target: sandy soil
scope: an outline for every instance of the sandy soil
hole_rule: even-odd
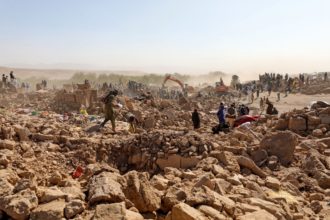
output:
[[[325,101],[329,103],[330,103],[330,95],[328,94],[307,95],[301,94],[290,94],[286,97],[285,98],[283,93],[281,93],[281,100],[277,102],[277,93],[271,93],[269,100],[273,102],[275,107],[277,108],[280,113],[290,111],[294,109],[301,109],[305,107],[308,107],[312,101]],[[257,99],[251,106],[258,108],[259,108],[259,105],[260,99]],[[263,93],[259,96],[262,97],[268,97],[268,93]]]

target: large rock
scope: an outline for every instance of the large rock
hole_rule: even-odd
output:
[[[273,177],[269,176],[268,176],[265,181],[265,185],[270,188],[278,191],[279,190],[281,186],[281,182],[277,179]]]
[[[166,212],[170,211],[172,208],[174,206],[185,200],[187,197],[187,195],[185,191],[184,191],[180,188],[175,186],[171,186],[167,191],[165,195],[163,196],[162,201],[162,210],[164,210]]]
[[[123,202],[121,203],[105,204],[101,204],[96,206],[95,213],[93,219],[94,220],[125,220],[126,212],[126,208],[124,203]]]
[[[227,219],[221,212],[216,209],[213,208],[209,206],[203,205],[202,205],[198,207],[198,210],[208,217],[215,220],[223,220]]]
[[[194,156],[188,157],[183,157],[179,155],[175,154],[172,154],[165,158],[159,158],[156,160],[156,164],[158,165],[160,169],[164,170],[166,167],[170,167],[186,169],[191,168],[196,166],[200,160],[199,157]]]
[[[321,120],[321,123],[324,124],[330,124],[330,107],[329,107],[325,109],[321,111],[320,110],[320,114],[319,116]]]
[[[80,200],[73,200],[67,204],[64,210],[65,216],[68,219],[73,217],[83,212],[85,208],[84,202]]]
[[[13,192],[14,188],[14,186],[5,179],[2,179],[1,177],[0,182],[0,197],[3,197],[9,195]]]
[[[257,211],[253,211],[255,212],[244,214],[246,215],[240,216],[236,219],[238,220],[277,220],[277,218],[275,216],[264,210],[259,210]]]
[[[165,158],[158,158],[156,162],[156,163],[160,168],[160,169],[164,170],[165,167],[171,167],[180,168],[181,166],[181,156],[176,154],[171,154],[169,157]]]
[[[233,153],[228,151],[224,151],[217,155],[216,155],[218,160],[224,164],[228,170],[236,172],[238,172],[240,171],[240,167]]]
[[[65,193],[64,193],[56,187],[39,187],[37,190],[37,195],[40,203],[46,203],[50,202],[54,200],[61,199],[65,199],[66,195]]]
[[[151,181],[152,186],[161,191],[165,191],[168,187],[169,180],[160,175],[154,175],[151,180],[150,183]]]
[[[289,129],[295,131],[303,131],[307,129],[307,124],[306,119],[305,119],[301,117],[291,117],[289,120]]]
[[[125,196],[122,190],[122,187],[120,183],[118,183],[118,174],[107,172],[102,172],[102,173],[98,175],[93,177],[90,183],[88,200],[90,204],[94,204],[100,202],[120,202],[125,201]]]
[[[144,218],[140,213],[128,210],[126,210],[126,213],[125,220],[144,220]]]
[[[3,197],[12,194],[13,190],[14,190],[14,186],[17,182],[19,179],[19,178],[13,170],[9,169],[0,169],[0,197]]]
[[[286,130],[288,127],[289,121],[285,119],[281,119],[281,117],[277,122],[276,126],[275,124],[275,129],[278,130]]]
[[[64,211],[65,205],[66,205],[64,200],[56,200],[49,203],[47,203],[40,205],[35,209],[32,212],[30,218],[30,220],[62,220],[64,217]]]
[[[26,190],[22,191],[19,192],[19,193],[0,198],[0,210],[4,211],[7,215],[14,219],[20,220],[24,220],[28,218],[32,209],[36,208],[38,205],[38,199],[34,191]]]
[[[321,171],[316,171],[313,177],[316,179],[320,187],[324,188],[325,189],[329,189],[330,187],[330,175],[327,174]]]
[[[27,179],[23,178],[19,180],[18,180],[16,184],[14,189],[14,193],[16,193],[23,190],[28,189],[30,189],[34,191],[37,189],[37,184],[36,179],[32,178]]]
[[[29,141],[30,139],[29,140],[30,131],[26,128],[23,127],[19,125],[15,125],[14,128],[14,129],[18,136],[20,141]]]
[[[124,175],[127,181],[127,186],[125,190],[124,191],[127,199],[134,203],[135,207],[141,212],[151,212],[155,211],[160,208],[161,201],[160,197],[156,193],[156,189],[153,188],[148,179],[146,173],[139,173],[135,171],[131,171]]]
[[[254,173],[261,177],[261,178],[265,178],[266,177],[266,173],[264,172],[257,166],[256,165],[253,161],[253,160],[250,159],[246,157],[242,156],[238,156],[237,159],[237,161],[239,165],[249,169]]]
[[[267,161],[268,157],[267,151],[265,150],[259,149],[257,150],[252,152],[251,155],[251,159],[255,162],[257,166],[261,166]]]
[[[66,200],[75,200],[73,199],[85,200],[86,195],[84,193],[82,190],[81,186],[80,186],[79,182],[72,180],[68,181],[67,180],[63,187],[60,187],[60,190],[64,193],[66,194]]]
[[[189,205],[194,207],[198,205],[211,205],[215,203],[215,196],[213,195],[214,191],[211,190],[207,187],[205,186],[201,186],[203,187],[195,187],[189,192],[187,197],[185,201],[185,203]]]
[[[0,149],[6,149],[13,150],[16,144],[15,141],[7,140],[0,140]]]
[[[267,151],[268,155],[274,155],[278,157],[282,165],[287,166],[291,163],[294,157],[294,154],[295,148],[298,143],[296,136],[291,132],[287,131],[283,131],[285,132],[280,132],[273,134],[265,136],[263,140],[261,141],[260,145],[261,149],[265,149]]]
[[[261,199],[257,198],[251,198],[247,199],[247,201],[250,205],[257,206],[262,209],[265,210],[275,216],[276,218],[281,219],[285,219],[284,211],[283,210],[280,205],[278,205],[274,203]]]
[[[152,116],[145,118],[143,124],[144,124],[144,128],[147,129],[152,129],[155,125],[155,118]]]
[[[184,203],[179,203],[172,208],[172,220],[206,220],[209,219],[204,216],[201,212],[194,208]]]

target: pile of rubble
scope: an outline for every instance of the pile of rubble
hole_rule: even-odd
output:
[[[330,215],[330,166],[329,107],[312,111],[302,110],[282,114],[279,119],[269,118],[250,125],[237,128],[226,134],[212,135],[210,131],[210,123],[216,123],[216,118],[210,116],[209,111],[217,105],[217,100],[212,104],[197,102],[176,103],[172,101],[136,102],[131,105],[126,105],[119,114],[118,120],[124,120],[127,111],[134,112],[141,122],[138,133],[130,134],[121,127],[126,122],[118,122],[118,134],[113,134],[108,126],[99,132],[89,133],[84,130],[91,124],[77,125],[58,120],[50,110],[47,115],[36,116],[16,111],[2,110],[0,117],[0,219],[37,220],[88,219],[141,220],[146,219],[169,220],[250,219],[324,219]],[[197,131],[190,131],[190,112],[185,109],[187,105],[205,110],[200,112],[206,125]],[[321,130],[322,135],[317,135],[317,130]]]
[[[302,94],[312,95],[317,94],[330,94],[330,85],[329,81],[327,82],[318,83],[314,85],[309,85],[302,88],[301,91]]]
[[[280,130],[286,130],[288,129],[297,133],[306,135],[310,134],[314,137],[319,138],[326,137],[330,137],[330,106],[325,108],[320,108],[313,110],[306,110],[308,109],[301,110],[297,110],[290,112],[281,114],[281,115],[276,123],[275,129]]]

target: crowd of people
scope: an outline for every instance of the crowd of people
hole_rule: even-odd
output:
[[[248,104],[238,104],[229,96],[222,96],[218,99],[223,100],[220,104],[216,115],[218,120],[218,124],[216,128],[213,129],[215,133],[227,129],[233,128],[242,123],[247,122],[251,119],[248,105],[259,99],[260,101],[260,115],[264,110],[267,115],[276,115],[278,112],[274,105],[269,99],[272,92],[277,92],[277,101],[280,101],[281,96],[281,92],[285,92],[285,96],[298,86],[308,85],[311,81],[311,76],[304,74],[299,74],[298,77],[291,77],[287,74],[264,73],[266,74],[259,75],[259,80],[252,81],[245,83],[239,83],[235,84],[235,89],[239,91],[239,98],[243,95],[248,96]],[[115,133],[116,129],[115,120],[116,116],[114,108],[116,108],[114,101],[117,95],[122,93],[125,89],[146,94],[141,96],[141,100],[153,100],[153,94],[162,99],[178,99],[185,96],[182,91],[176,89],[158,88],[158,90],[153,90],[153,92],[143,93],[145,89],[150,90],[150,87],[146,87],[144,84],[133,81],[129,81],[125,87],[123,83],[118,84],[106,83],[94,85],[100,90],[107,92],[107,94],[103,100],[105,107],[105,118],[99,127],[104,127],[107,122],[111,121],[112,128]],[[0,88],[6,88],[11,85],[29,90],[30,85],[24,82],[19,86],[12,70],[9,75],[3,74]],[[201,119],[198,110],[194,109],[192,113],[192,121],[194,129],[199,129],[201,126]],[[137,121],[135,117],[131,114],[126,118],[130,125],[130,131],[135,133]],[[47,81],[43,80],[40,84],[43,88],[47,88]],[[269,97],[259,97],[262,92],[267,92]],[[324,82],[328,80],[328,74],[324,73],[323,78]],[[87,114],[86,108],[81,108],[81,113]],[[203,97],[202,93],[198,92],[197,98]],[[88,83],[92,88],[92,85],[87,80],[84,84]],[[222,80],[220,82],[223,86],[224,84]]]
[[[12,70],[9,74],[9,76],[5,74],[2,75],[1,88],[7,88],[11,86],[9,85],[15,85],[16,83],[16,76],[15,78],[14,74]]]

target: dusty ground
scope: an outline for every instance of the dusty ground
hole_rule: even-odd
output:
[[[330,103],[330,94],[305,95],[300,93],[294,94],[289,94],[286,98],[285,96],[284,98],[285,94],[281,93],[281,98],[279,102],[277,102],[277,93],[273,92],[270,97],[269,100],[273,102],[275,107],[277,108],[280,113],[285,112],[291,111],[295,109],[301,109],[305,107],[308,107],[312,101],[325,101],[329,103]],[[257,99],[251,106],[258,108],[259,108],[259,103],[260,99]],[[261,92],[260,97],[268,97],[268,93],[262,93]]]
[[[184,103],[172,100],[155,100],[155,103],[131,100],[132,106],[125,106],[117,113],[118,129],[116,134],[112,133],[110,124],[96,132],[86,132],[87,129],[96,125],[95,121],[84,121],[80,115],[73,115],[63,122],[63,115],[54,112],[51,108],[54,96],[51,92],[31,94],[25,97],[13,95],[4,96],[0,113],[0,219],[60,220],[64,219],[95,220],[141,220],[145,219],[162,220],[189,220],[236,219],[240,220],[265,219],[327,219],[330,215],[330,108],[318,109],[318,111],[300,110],[312,101],[321,96],[292,95],[274,104],[282,113],[295,108],[299,110],[286,113],[282,118],[263,116],[261,120],[249,127],[236,128],[228,133],[212,134],[210,128],[218,122],[216,116],[209,113],[217,108],[221,100],[217,98],[188,100]],[[127,131],[127,124],[125,116],[127,112],[133,112],[139,119],[137,133],[132,134]],[[193,108],[198,108],[202,119],[202,127],[196,131],[192,129],[191,112]],[[271,100],[277,99],[273,93]]]

